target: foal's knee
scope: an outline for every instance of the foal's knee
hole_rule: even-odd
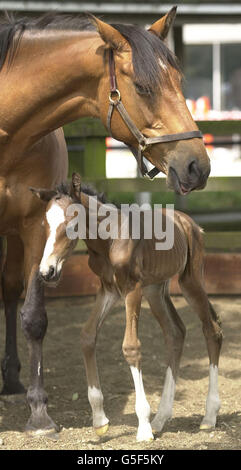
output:
[[[40,307],[36,308],[29,306],[23,306],[20,312],[21,324],[24,333],[26,338],[29,339],[39,341],[43,340],[46,333],[48,323],[47,314],[43,306],[40,310]]]
[[[138,367],[139,364],[141,360],[141,345],[139,340],[134,344],[123,344],[122,348],[123,354],[127,362],[130,366],[133,366]]]

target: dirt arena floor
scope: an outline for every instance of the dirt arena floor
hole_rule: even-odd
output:
[[[98,341],[98,360],[106,413],[110,420],[110,428],[107,434],[101,439],[96,436],[91,427],[91,415],[87,397],[87,391],[84,367],[79,345],[79,335],[81,326],[87,318],[94,301],[93,297],[83,297],[46,300],[49,317],[49,326],[44,345],[44,360],[45,388],[49,396],[49,413],[57,424],[61,426],[61,433],[51,439],[41,436],[33,438],[24,433],[23,429],[29,415],[29,409],[23,397],[10,397],[0,396],[0,449],[12,450],[57,449],[61,450],[144,449],[190,449],[194,450],[229,449],[241,449],[241,443],[241,297],[209,297],[222,320],[224,337],[220,366],[219,388],[222,404],[215,431],[204,432],[198,429],[203,415],[208,385],[208,362],[205,344],[200,323],[181,297],[174,297],[174,302],[187,328],[187,333],[179,380],[177,386],[173,417],[172,421],[167,423],[162,434],[149,443],[137,443],[135,440],[137,420],[135,413],[135,394],[130,371],[122,355],[121,347],[124,329],[124,310],[122,304],[117,305],[104,324]],[[153,413],[157,410],[163,385],[165,370],[165,349],[162,335],[156,322],[150,314],[146,303],[143,303],[139,334],[142,344],[144,382],[147,396]],[[28,382],[28,355],[26,342],[19,326],[19,352],[22,365],[21,378],[27,388]],[[3,344],[4,330],[1,326],[0,345],[0,355],[3,355]],[[1,307],[1,324],[3,325],[3,312]]]

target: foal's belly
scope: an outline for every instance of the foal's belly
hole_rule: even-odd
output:
[[[174,243],[172,247],[168,249],[158,250],[155,240],[143,240],[143,258],[140,266],[139,267],[143,285],[147,285],[151,283],[158,283],[170,279],[175,275],[183,271],[186,265],[188,252],[188,248],[186,236],[177,228],[175,228],[174,235]]]

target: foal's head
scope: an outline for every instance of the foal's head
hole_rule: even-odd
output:
[[[54,285],[59,281],[64,263],[70,255],[77,243],[77,238],[74,240],[68,237],[66,231],[66,227],[75,216],[68,216],[66,213],[69,206],[74,203],[80,203],[81,183],[79,174],[73,174],[72,181],[70,184],[60,184],[57,188],[52,190],[38,188],[29,188],[33,193],[43,201],[48,203],[47,204],[46,210],[43,222],[45,228],[46,238],[46,242],[43,255],[39,269],[39,274],[45,282]]]
[[[186,133],[198,129],[187,107],[181,88],[181,74],[175,58],[165,43],[170,27],[175,19],[176,7],[152,25],[147,31],[139,26],[116,24],[110,25],[96,18],[93,19],[106,50],[103,73],[100,79],[98,90],[100,115],[104,124],[106,124],[109,104],[110,82],[110,72],[108,58],[109,48],[113,49],[117,87],[120,93],[121,100],[134,124],[145,137],[157,137],[169,134]],[[185,194],[194,189],[203,189],[210,171],[210,163],[202,138],[192,138],[188,140],[180,140],[163,143],[156,143],[144,149],[144,154],[152,164],[167,175],[168,185],[178,193]],[[111,121],[111,129],[113,136],[132,147],[137,148],[137,140],[115,109]]]

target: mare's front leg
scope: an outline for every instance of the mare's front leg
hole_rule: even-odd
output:
[[[16,318],[18,302],[23,289],[23,257],[24,257],[22,240],[16,235],[7,236],[7,254],[2,275],[2,291],[6,323],[6,332],[5,353],[1,364],[3,380],[3,386],[1,394],[17,394],[26,392],[22,384],[19,379],[20,368],[21,368],[17,350],[17,337]]]
[[[93,426],[97,434],[100,436],[106,433],[108,429],[108,425],[109,421],[105,414],[103,406],[103,396],[100,385],[96,359],[96,348],[97,336],[105,318],[119,297],[119,296],[115,290],[111,291],[106,288],[103,284],[98,292],[95,305],[91,313],[89,318],[83,327],[81,333],[81,346],[84,357],[85,366],[88,385],[88,397],[92,412]]]
[[[126,326],[123,344],[122,348],[124,356],[130,367],[134,383],[136,395],[136,401],[135,408],[138,419],[138,429],[136,437],[137,441],[149,441],[153,439],[153,435],[150,422],[150,407],[146,397],[143,384],[141,367],[140,365],[141,361],[140,342],[138,338],[138,323],[141,305],[142,292],[138,284],[135,289],[129,292],[126,296],[125,302],[126,310]]]
[[[44,287],[42,282],[39,277],[39,264],[42,256],[45,240],[40,221],[37,222],[38,231],[35,226],[23,236],[25,257],[25,279],[27,290],[24,304],[20,312],[22,328],[28,343],[30,359],[30,384],[27,393],[27,400],[31,410],[31,415],[26,426],[26,430],[31,431],[41,430],[42,432],[52,430],[57,430],[56,425],[48,415],[47,410],[47,394],[44,389],[43,384],[43,369],[42,346],[43,341],[47,328],[47,316],[44,303]]]

